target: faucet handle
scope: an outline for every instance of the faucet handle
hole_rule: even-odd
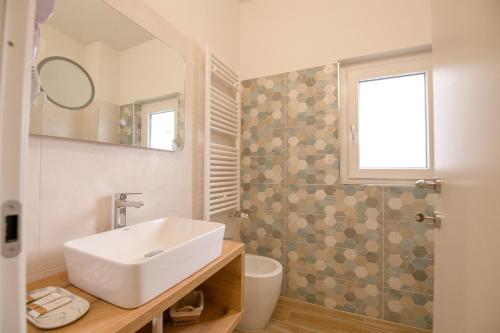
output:
[[[126,192],[124,193],[115,193],[115,199],[118,200],[126,200],[128,195],[140,195],[143,193],[135,192]]]

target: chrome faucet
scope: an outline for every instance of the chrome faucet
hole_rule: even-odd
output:
[[[114,220],[113,229],[122,228],[126,226],[126,208],[128,207],[141,208],[145,203],[138,201],[127,201],[127,195],[138,195],[143,193],[116,193],[114,203]]]

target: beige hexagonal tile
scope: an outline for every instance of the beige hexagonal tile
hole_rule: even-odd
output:
[[[390,255],[389,254],[388,261],[391,266],[400,266],[402,263],[403,262],[400,255]]]
[[[323,140],[317,140],[314,145],[314,147],[318,150],[323,150],[326,146],[326,142]]]
[[[372,230],[377,230],[379,228],[379,224],[378,221],[374,218],[370,218],[366,220],[365,224],[367,228],[367,229]]]
[[[258,144],[256,143],[252,143],[249,147],[250,151],[253,153],[257,152],[257,151],[259,148]]]
[[[402,240],[402,237],[400,233],[396,232],[390,232],[388,235],[388,239],[391,243],[395,244],[399,244]]]
[[[322,189],[320,189],[315,191],[315,198],[319,200],[323,200],[325,199],[327,195],[325,191]]]
[[[282,143],[282,142],[281,138],[277,137],[275,137],[274,139],[273,137],[272,144],[275,147],[280,147]]]
[[[299,257],[298,253],[295,251],[290,251],[289,250],[288,255],[289,260],[293,261],[297,261]]]
[[[274,202],[272,205],[272,210],[276,212],[280,212],[282,209],[282,204],[279,202]]]
[[[401,306],[400,302],[393,300],[391,300],[387,303],[387,307],[393,312],[399,313],[402,309],[402,304]]]
[[[299,199],[299,195],[296,193],[290,193],[288,196],[288,200],[289,202],[294,204],[298,203]]]
[[[380,292],[378,288],[375,285],[369,284],[365,286],[365,291],[368,296],[378,296]]]
[[[337,303],[335,299],[327,297],[327,298],[324,299],[324,304],[327,308],[334,309],[337,307]]]
[[[395,209],[396,210],[401,209],[403,203],[402,202],[400,198],[392,198],[388,200],[387,204],[391,209]]]
[[[357,201],[355,197],[353,196],[347,196],[344,199],[344,203],[348,206],[350,207],[354,207],[356,205]]]
[[[328,216],[333,216],[336,212],[336,210],[334,206],[332,205],[327,205],[324,209],[325,214],[330,215]]]
[[[349,260],[354,260],[357,256],[356,250],[352,249],[346,249],[344,252],[344,256]]]
[[[390,288],[398,290],[400,290],[402,286],[402,283],[400,279],[395,277],[390,277],[387,281],[388,284]]]
[[[333,175],[328,175],[324,178],[325,184],[330,185],[334,185],[337,181],[337,177]]]
[[[335,245],[337,241],[335,237],[330,235],[329,235],[325,237],[324,240],[325,245],[331,247],[335,246]]]
[[[366,268],[361,266],[357,266],[354,270],[355,275],[360,278],[365,278],[368,274],[368,272]]]

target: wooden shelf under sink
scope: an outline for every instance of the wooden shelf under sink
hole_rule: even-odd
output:
[[[191,325],[179,326],[174,326],[168,318],[164,324],[164,333],[209,333],[232,332],[240,320],[242,315],[242,311],[237,311],[215,303],[206,302],[199,323]],[[149,323],[136,333],[149,333],[152,329]]]
[[[200,322],[195,325],[174,327],[166,322],[164,332],[217,333],[232,332],[241,318],[244,305],[244,248],[243,244],[231,241],[224,241],[221,256],[189,277],[142,306],[134,309],[124,309],[113,305],[95,297],[71,285],[68,280],[65,272],[48,278],[28,284],[28,290],[31,290],[51,285],[65,288],[89,301],[91,305],[89,312],[82,318],[74,323],[62,328],[49,331],[53,333],[65,332],[79,333],[146,332],[151,332],[151,327],[149,323],[153,318],[166,310],[191,291],[195,289],[203,290],[206,302]],[[28,332],[47,332],[28,324]]]
[[[183,326],[174,326],[170,323],[164,327],[164,332],[173,333],[205,333],[232,332],[240,320],[242,313],[238,311],[213,303],[206,303],[200,319],[199,323],[193,325]]]

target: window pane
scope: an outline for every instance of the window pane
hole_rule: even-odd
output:
[[[363,81],[359,82],[358,112],[359,140],[359,159],[360,169],[393,168],[427,168],[427,125],[425,72],[411,75]]]
[[[175,116],[174,111],[168,111],[155,113],[150,114],[149,120],[150,140],[150,148],[173,150],[174,131],[175,125],[174,127]]]

